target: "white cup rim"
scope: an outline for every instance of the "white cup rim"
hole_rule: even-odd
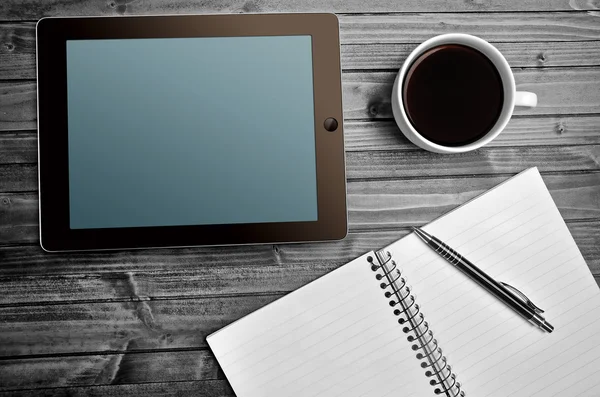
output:
[[[424,149],[442,153],[461,153],[477,149],[487,144],[500,134],[506,126],[512,115],[514,107],[516,86],[512,72],[508,63],[499,50],[486,41],[476,36],[460,33],[450,33],[432,37],[419,45],[411,52],[400,69],[395,81],[392,96],[392,107],[395,118],[400,128],[408,129],[411,136],[406,135],[411,141]],[[401,88],[408,70],[416,58],[429,49],[443,44],[458,44],[467,46],[475,49],[487,56],[497,69],[502,80],[504,91],[504,100],[502,110],[496,122],[489,132],[475,142],[459,146],[444,146],[430,141],[421,135],[413,126],[409,120],[404,107]]]

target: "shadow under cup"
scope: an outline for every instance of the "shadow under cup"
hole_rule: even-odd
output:
[[[504,102],[503,82],[497,68],[488,57],[476,49],[461,44],[443,44],[427,50],[416,58],[407,71],[401,91],[405,111],[408,119],[416,131],[424,138],[436,144],[449,147],[459,147],[478,141],[492,130],[501,115]]]

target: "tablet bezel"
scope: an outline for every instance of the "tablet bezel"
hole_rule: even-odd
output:
[[[347,233],[346,190],[341,77],[338,20],[334,14],[238,14],[227,15],[44,18],[36,25],[38,94],[38,139],[40,218],[40,244],[47,251],[56,251],[247,244],[318,241],[342,239]],[[312,45],[318,215],[318,221],[243,224],[137,227],[96,229],[71,229],[69,219],[68,141],[66,46],[66,40],[208,37],[282,36],[288,35],[311,35]],[[338,121],[338,128],[332,132],[325,130],[324,121],[331,117]]]

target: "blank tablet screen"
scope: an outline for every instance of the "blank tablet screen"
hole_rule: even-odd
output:
[[[89,40],[67,40],[68,151],[70,228],[77,229],[308,221],[317,221],[317,195],[311,35],[287,36]]]

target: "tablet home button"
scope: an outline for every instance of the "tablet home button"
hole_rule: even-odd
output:
[[[331,118],[327,118],[324,122],[324,126],[326,130],[332,132],[336,130],[338,126],[338,124],[337,119],[329,117]]]

